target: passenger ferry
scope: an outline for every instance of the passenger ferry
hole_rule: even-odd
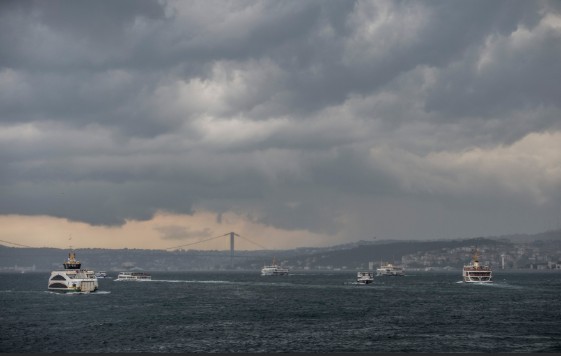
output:
[[[404,270],[402,267],[395,266],[392,264],[388,263],[384,265],[383,264],[378,268],[377,269],[377,276],[403,276],[405,275]]]
[[[357,278],[356,280],[357,284],[364,285],[373,283],[374,279],[373,272],[368,271],[364,272],[359,272],[361,271],[357,272]]]
[[[145,272],[120,272],[118,275],[117,279],[114,281],[150,281],[151,279],[151,275]]]
[[[463,270],[463,281],[467,283],[492,283],[492,271],[489,265],[481,265],[478,260],[479,256],[478,250],[476,249],[473,254],[471,263],[468,265],[464,265]]]
[[[98,282],[93,270],[81,269],[81,263],[76,260],[75,252],[70,250],[68,260],[63,263],[64,270],[60,270],[52,271],[48,283],[48,290],[56,292],[70,293],[74,292],[95,292],[98,288]]]
[[[261,276],[280,275],[287,275],[289,274],[289,270],[280,266],[276,264],[274,258],[273,261],[271,265],[265,266],[261,269]]]

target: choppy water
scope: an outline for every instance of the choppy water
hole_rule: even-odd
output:
[[[495,285],[459,284],[459,273],[419,273],[401,277],[377,277],[373,286],[351,286],[355,273],[305,273],[287,276],[262,277],[255,273],[190,272],[178,273],[154,272],[152,282],[116,282],[111,279],[100,279],[100,292],[80,295],[62,295],[46,291],[49,273],[0,274],[0,352],[378,352],[561,352],[561,273],[495,273]]]

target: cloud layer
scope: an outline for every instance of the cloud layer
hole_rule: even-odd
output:
[[[47,215],[102,226],[121,226],[127,221],[151,220],[159,211],[188,215],[203,210],[214,214],[235,213],[256,224],[353,240],[373,236],[404,238],[452,237],[546,230],[561,219],[561,15],[559,3],[551,1],[344,1],[189,1],[46,1],[2,2],[0,14],[0,214]],[[195,234],[213,236],[205,225],[187,229],[172,225],[160,227],[162,238],[175,240]]]

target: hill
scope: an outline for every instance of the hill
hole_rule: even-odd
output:
[[[491,263],[498,264],[505,260],[508,267],[515,268],[527,268],[540,263],[556,262],[561,260],[561,229],[533,235],[514,235],[494,237],[481,237],[457,240],[419,241],[362,241],[322,248],[301,248],[289,250],[235,251],[235,258],[231,259],[228,251],[181,250],[177,251],[134,249],[79,249],[76,254],[83,266],[96,270],[118,271],[123,270],[179,271],[196,270],[257,270],[262,266],[271,262],[273,257],[292,269],[360,269],[367,268],[370,262],[377,264],[381,261],[408,265],[409,267],[446,266],[459,267],[470,259],[470,251],[477,246],[482,252],[482,257]],[[61,267],[68,254],[67,250],[51,248],[17,248],[0,245],[0,270],[7,271],[25,268],[40,271],[48,271]]]

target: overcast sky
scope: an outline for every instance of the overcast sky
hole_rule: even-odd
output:
[[[65,246],[70,242],[83,247],[163,248],[192,242],[234,231],[267,248],[321,246],[370,239],[439,239],[540,232],[561,227],[561,3],[557,1],[178,1],[42,1],[0,1],[0,239],[36,246]],[[229,248],[227,240],[202,248]]]

